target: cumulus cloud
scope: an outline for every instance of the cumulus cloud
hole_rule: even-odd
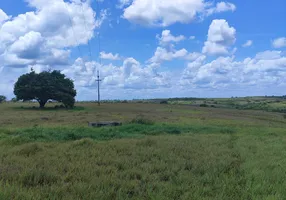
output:
[[[190,61],[197,60],[199,58],[204,60],[204,59],[207,57],[202,54],[198,52],[193,52],[188,54],[185,56],[185,59]]]
[[[248,47],[252,46],[253,42],[252,40],[248,40],[241,46],[244,47]]]
[[[161,36],[159,35],[156,36],[159,41],[160,45],[167,45],[171,43],[177,43],[186,39],[185,36],[181,35],[177,36],[174,36],[172,35],[170,30],[163,30]]]
[[[126,58],[123,62],[121,66],[116,66],[111,64],[107,65],[101,65],[96,62],[86,62],[82,59],[78,58],[75,62],[70,68],[66,68],[63,72],[74,79],[76,87],[92,87],[96,86],[96,71],[99,70],[101,75],[102,80],[102,85],[103,89],[107,88],[112,89],[112,88],[116,89],[152,89],[170,86],[169,79],[167,73],[158,73],[155,69],[150,66],[145,66],[141,65],[138,61],[133,58]]]
[[[183,48],[184,49],[177,50],[173,49],[169,51],[166,49],[161,47],[157,47],[156,51],[155,51],[154,55],[149,61],[149,62],[154,63],[160,63],[164,61],[170,61],[174,59],[183,58],[187,55],[188,51],[187,50]]]
[[[131,22],[147,26],[161,26],[165,27],[175,23],[190,23],[198,18],[202,18],[207,15],[210,15],[214,13],[222,12],[232,10],[230,11],[235,11],[235,5],[230,3],[225,2],[221,2],[214,6],[212,3],[201,0],[179,0],[181,1],[167,0],[162,1],[154,0],[133,0],[132,4],[129,5],[130,1],[127,1],[129,6],[128,7],[124,9],[123,17]]]
[[[121,59],[118,53],[117,54],[107,53],[103,51],[104,52],[100,52],[100,56],[102,59],[109,60],[120,60]]]
[[[275,48],[279,48],[286,47],[286,37],[281,37],[279,38],[278,38],[273,41],[272,42],[272,46]]]
[[[106,11],[102,11],[97,21],[95,19],[96,14],[91,7],[90,1],[83,2],[75,0],[68,2],[61,0],[28,0],[26,1],[34,11],[27,12],[11,18],[6,15],[1,9],[0,14],[0,29],[0,61],[4,66],[17,67],[25,67],[28,65],[49,65],[53,64],[58,65],[67,64],[68,62],[70,52],[69,48],[86,44],[94,35],[94,31],[102,22],[106,17]]]
[[[241,87],[245,86],[258,85],[262,87],[269,84],[273,84],[280,85],[285,83],[286,65],[286,58],[281,51],[267,51],[258,53],[255,57],[251,58],[247,58],[241,61],[235,61],[235,57],[220,57],[210,62],[206,63],[205,59],[201,57],[198,58],[194,61],[189,63],[187,68],[184,71],[180,83],[183,85],[190,85],[194,87],[222,88],[228,88],[232,86],[237,86]]]
[[[211,15],[215,13],[226,12],[226,11],[230,11],[234,12],[236,10],[236,6],[234,4],[226,2],[220,2],[218,3],[217,3],[215,7],[207,9],[207,15]]]
[[[14,42],[10,47],[9,51],[12,53],[16,53],[17,54],[19,58],[28,59],[35,59],[42,55],[40,54],[42,45],[44,41],[44,39],[41,35],[41,33],[32,31],[23,36],[19,37],[19,39]]]
[[[235,43],[236,39],[236,29],[232,27],[230,27],[227,21],[223,19],[217,19],[213,20],[209,28],[208,32],[208,36],[207,40],[204,45],[202,52],[208,54],[212,55],[216,55],[229,54],[229,48]]]
[[[1,8],[0,10],[0,25],[10,18]]]

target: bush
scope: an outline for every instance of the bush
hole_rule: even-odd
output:
[[[13,97],[11,100],[11,102],[17,102],[18,101],[16,97]]]
[[[0,103],[5,102],[7,98],[5,96],[1,95],[0,96]]]
[[[223,128],[220,130],[221,133],[226,134],[234,134],[236,132],[233,128],[227,127]]]
[[[200,103],[200,107],[210,107],[205,103],[201,104]]]
[[[149,125],[153,125],[154,123],[152,120],[144,118],[145,117],[137,117],[133,119],[132,119],[130,123],[135,124]]]
[[[164,100],[159,102],[161,103],[159,104],[168,104],[168,101]]]

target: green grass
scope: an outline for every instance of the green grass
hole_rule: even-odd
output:
[[[15,104],[0,104],[0,126],[0,199],[108,199],[160,199],[164,200],[173,199],[223,200],[234,199],[281,199],[285,199],[286,193],[286,128],[284,114],[271,112],[199,107],[184,105],[138,104],[137,103],[105,104],[99,107],[92,103],[81,103],[76,105],[82,109],[74,110],[53,110],[54,104],[50,104],[47,110],[29,109],[36,104],[22,103]],[[123,122],[123,126],[117,127],[92,128],[87,126],[87,121],[100,121],[117,120]]]
[[[169,104],[174,105],[178,104],[181,105],[189,105],[205,107],[227,108],[230,108],[244,110],[262,110],[272,112],[277,112],[286,113],[286,101],[285,97],[242,97],[238,98],[228,98],[206,99],[187,98],[175,99],[169,99],[168,102]]]
[[[130,138],[141,138],[145,136],[166,135],[191,134],[215,134],[217,133],[232,134],[236,133],[236,129],[230,127],[208,126],[194,126],[196,125],[189,126],[165,124],[154,124],[150,125],[142,124],[134,124],[130,123],[132,124],[127,124],[120,127],[91,128],[87,127],[70,128],[64,127],[65,128],[60,127],[52,128],[36,127],[23,129],[3,130],[0,129],[0,134],[1,142],[7,144],[20,144],[32,142],[72,141],[81,139],[88,138],[99,141],[104,141],[113,139]]]

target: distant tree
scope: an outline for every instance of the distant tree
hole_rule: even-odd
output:
[[[65,75],[60,72],[55,70],[50,72],[51,71],[45,71],[38,74],[32,70],[31,72],[23,75],[19,77],[18,81],[14,84],[14,93],[18,100],[28,101],[29,100],[36,100],[40,103],[40,108],[44,108],[44,107],[48,100],[54,100],[62,103],[68,108],[73,108],[75,101],[76,91],[74,87],[73,81],[65,77]]]
[[[1,95],[0,96],[0,103],[5,102],[7,98],[5,96]]]

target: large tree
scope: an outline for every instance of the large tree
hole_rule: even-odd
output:
[[[74,87],[73,81],[67,78],[59,71],[53,70],[55,71],[45,71],[38,74],[33,71],[24,75],[20,76],[14,87],[14,93],[18,100],[24,100],[22,101],[32,100],[36,100],[40,103],[40,108],[44,107],[48,100],[55,100],[64,104],[68,108],[73,107],[75,102],[76,91]]]

